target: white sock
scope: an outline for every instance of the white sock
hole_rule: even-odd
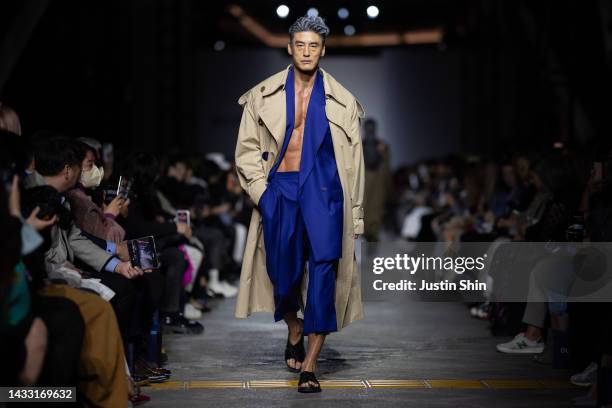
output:
[[[215,268],[213,268],[209,270],[209,282],[214,285],[216,285],[220,283],[219,280],[219,270]]]

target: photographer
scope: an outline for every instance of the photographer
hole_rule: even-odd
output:
[[[40,317],[33,315],[31,308],[31,295],[29,289],[25,267],[21,261],[22,244],[20,236],[21,224],[18,219],[13,215],[15,203],[15,195],[18,191],[17,182],[17,176],[13,176],[12,181],[8,183],[10,171],[5,168],[1,169],[4,184],[0,190],[0,227],[4,234],[4,238],[0,244],[0,250],[3,255],[0,265],[0,355],[5,366],[0,375],[0,384],[19,384],[32,385],[37,382],[42,371],[44,359],[47,353],[48,339],[48,328]],[[13,205],[9,205],[9,197]]]

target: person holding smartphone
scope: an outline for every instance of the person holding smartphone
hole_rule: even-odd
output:
[[[103,204],[101,209],[91,198],[90,192],[100,186],[104,176],[104,169],[100,161],[99,149],[101,145],[97,140],[86,138],[80,138],[85,154],[82,164],[82,170],[79,180],[74,188],[67,192],[66,196],[70,202],[71,211],[77,226],[91,235],[120,244],[125,238],[125,230],[116,221],[116,217],[127,215],[130,200],[118,195],[107,204]]]

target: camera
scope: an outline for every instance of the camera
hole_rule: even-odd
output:
[[[60,218],[60,223],[65,222],[69,222],[70,214],[66,214],[67,210],[63,207],[61,195],[52,187],[48,186],[38,186],[24,191],[22,197],[22,215],[26,219],[37,206],[40,210],[37,216],[37,218],[48,221],[56,215]],[[67,216],[69,220],[65,220]]]

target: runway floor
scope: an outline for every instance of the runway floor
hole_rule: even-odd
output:
[[[536,364],[530,356],[501,354],[496,351],[495,344],[508,339],[490,336],[485,322],[470,318],[465,306],[459,303],[408,302],[402,303],[364,302],[365,318],[328,337],[318,363],[318,377],[322,385],[322,392],[317,394],[299,394],[296,389],[297,375],[285,370],[283,355],[287,332],[283,322],[274,323],[271,314],[258,313],[245,320],[233,318],[235,299],[220,300],[213,311],[204,315],[205,333],[198,336],[171,335],[164,337],[174,377],[171,382],[143,388],[143,392],[153,397],[148,407],[243,406],[255,407],[296,406],[340,406],[491,407],[569,407],[571,398],[585,394],[586,390],[574,388],[568,381],[570,372]]]

